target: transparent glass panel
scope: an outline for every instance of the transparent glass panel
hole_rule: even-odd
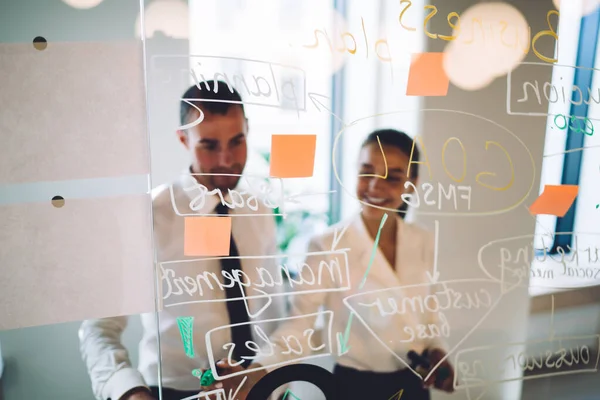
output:
[[[42,398],[83,399],[119,397],[128,389],[117,381],[132,371],[137,374],[138,352],[137,343],[141,336],[140,313],[154,321],[156,309],[154,257],[151,198],[149,194],[150,158],[146,119],[146,92],[143,43],[135,34],[135,20],[140,11],[140,1],[5,1],[0,4],[0,86],[0,215],[2,219],[0,254],[2,276],[0,286],[1,398],[10,400]]]
[[[579,181],[575,230],[577,239],[567,261],[533,252],[549,244],[560,209],[571,206],[566,193],[543,193],[543,187],[562,183],[567,132],[556,125],[556,117],[569,116],[579,55],[593,53],[590,38],[581,36],[582,6],[590,22],[599,15],[596,2],[535,0],[531,2],[306,0],[7,0],[0,2],[0,257],[0,400],[35,399],[168,400],[415,399],[588,399],[597,397],[600,312],[596,268],[599,208],[597,134],[586,133]],[[586,116],[596,130],[598,106],[592,99]],[[595,70],[589,91],[594,98],[599,77]],[[435,380],[432,388],[422,388],[429,377]]]

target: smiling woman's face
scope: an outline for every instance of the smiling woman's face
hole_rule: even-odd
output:
[[[357,198],[364,202],[362,214],[367,218],[380,218],[388,211],[368,206],[367,204],[397,210],[403,203],[401,196],[412,191],[412,186],[405,190],[404,185],[409,180],[414,183],[415,178],[407,179],[407,173],[410,157],[397,147],[386,145],[382,146],[385,156],[385,160],[378,143],[374,142],[366,145],[362,148],[359,157],[359,174],[357,188]],[[387,179],[373,176],[359,176],[362,175],[374,175],[385,176],[387,160]],[[410,175],[415,172],[413,167]]]

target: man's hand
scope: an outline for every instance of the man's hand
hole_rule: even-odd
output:
[[[217,364],[219,375],[226,376],[237,372],[246,371],[245,373],[214,382],[211,386],[203,387],[203,389],[200,393],[212,391],[218,389],[224,389],[226,398],[228,400],[245,400],[250,391],[255,384],[266,375],[266,371],[262,370],[251,371],[263,367],[259,364],[252,364],[246,369],[239,365],[235,366],[230,365],[226,360],[220,360]]]
[[[426,387],[434,386],[436,388],[444,391],[450,393],[454,391],[453,385],[454,383],[454,370],[451,365],[446,359],[440,364],[429,378],[425,382]],[[438,349],[434,349],[429,352],[430,370],[437,366],[437,365],[446,355],[445,351]]]
[[[119,400],[157,400],[156,398],[152,396],[152,395],[148,389],[144,387],[139,387],[141,388],[135,388],[125,393]]]

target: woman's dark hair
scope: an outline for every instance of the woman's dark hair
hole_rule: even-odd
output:
[[[378,144],[378,139],[382,146],[390,146],[395,147],[400,150],[410,158],[412,162],[410,170],[410,176],[416,178],[418,177],[418,168],[419,164],[414,162],[418,162],[420,158],[420,153],[416,142],[413,151],[413,139],[404,132],[393,129],[382,129],[371,132],[363,142],[361,148],[371,144]],[[408,209],[408,204],[404,201],[398,209],[398,213],[403,220]]]

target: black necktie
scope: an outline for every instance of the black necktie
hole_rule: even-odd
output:
[[[240,366],[247,367],[251,362],[251,360],[241,359],[242,356],[250,357],[255,355],[254,351],[250,350],[246,345],[246,341],[252,341],[251,326],[248,324],[231,328],[232,341],[235,345],[233,353],[235,360],[245,362]],[[231,300],[226,302],[230,320],[230,324],[235,324],[249,322],[249,317],[243,300]],[[236,276],[234,270],[242,270],[241,264],[239,258],[221,258],[221,269],[228,272],[232,276]],[[238,284],[226,288],[226,294],[228,299],[235,298],[242,298],[243,294],[242,287]],[[230,257],[238,257],[239,255],[237,247],[232,234],[230,237]],[[217,213],[221,215],[228,214],[229,208],[221,203],[216,208]]]

